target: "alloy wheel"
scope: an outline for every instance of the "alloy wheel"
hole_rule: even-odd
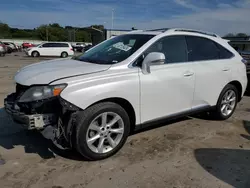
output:
[[[90,150],[95,153],[101,154],[106,153],[111,151],[118,146],[122,139],[124,132],[124,123],[121,117],[117,114],[113,112],[104,112],[97,116],[91,123],[87,131],[86,138],[87,144]]]
[[[220,107],[222,115],[227,116],[229,116],[233,111],[235,107],[236,103],[236,94],[234,90],[230,90],[226,91],[222,99],[221,104],[221,109]]]

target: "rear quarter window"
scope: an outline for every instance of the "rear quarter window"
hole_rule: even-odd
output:
[[[68,47],[70,46],[66,43],[58,43],[58,47]]]
[[[206,38],[193,36],[186,36],[186,38],[188,49],[188,61],[202,61],[211,60],[220,59],[220,54],[218,49],[216,45],[213,41]]]
[[[219,51],[220,57],[220,59],[229,59],[233,57],[234,55],[234,54],[222,46],[220,44],[216,43],[217,46]]]

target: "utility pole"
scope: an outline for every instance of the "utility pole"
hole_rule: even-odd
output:
[[[48,24],[46,27],[46,36],[48,42]]]
[[[112,9],[112,25],[111,29],[113,30],[114,24],[114,9]]]

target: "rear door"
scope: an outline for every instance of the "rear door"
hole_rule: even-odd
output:
[[[200,37],[194,36],[186,36],[186,38],[188,49],[188,61],[193,62],[194,68],[196,74],[195,85],[194,98],[192,106],[193,109],[199,108],[201,107],[212,106],[216,105],[219,96],[222,90],[225,86],[231,79],[231,64],[230,66],[231,61],[229,60],[233,55],[233,54],[220,45],[213,41],[207,38]]]
[[[60,56],[61,56],[62,52],[67,52],[69,55],[69,49],[70,49],[68,44],[66,43],[58,43],[57,46],[58,46],[57,49],[57,55]]]

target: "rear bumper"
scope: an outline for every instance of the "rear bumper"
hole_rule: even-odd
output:
[[[50,114],[52,113],[46,114],[26,114],[20,111],[20,109],[16,103],[17,102],[13,101],[13,94],[8,96],[6,97],[8,98],[4,99],[4,107],[6,112],[11,116],[14,121],[18,123],[23,125],[23,127],[30,130],[35,129],[36,129],[40,130],[49,125],[53,125],[56,124],[56,119],[57,119],[55,114]]]

